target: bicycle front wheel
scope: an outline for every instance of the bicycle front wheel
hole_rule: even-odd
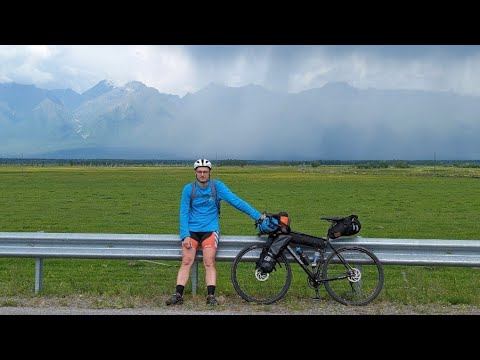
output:
[[[278,257],[274,269],[271,273],[264,273],[259,270],[257,264],[261,254],[263,247],[262,245],[252,245],[240,251],[234,260],[231,270],[231,280],[236,291],[245,301],[261,304],[270,304],[282,299],[290,287],[291,281],[291,268],[289,263],[283,253]]]
[[[337,301],[345,305],[365,305],[369,303],[377,297],[383,287],[384,277],[383,268],[379,260],[371,251],[359,246],[348,246],[337,249],[337,252],[332,252],[326,260],[322,272],[322,277],[325,282],[325,287],[328,294]]]

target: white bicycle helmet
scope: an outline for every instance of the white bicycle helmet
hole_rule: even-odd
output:
[[[211,169],[212,169],[212,165],[210,161],[206,159],[199,159],[195,161],[194,165],[194,169],[197,169],[199,167],[207,167]]]

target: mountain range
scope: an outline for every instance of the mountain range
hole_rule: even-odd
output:
[[[69,89],[48,90],[29,85],[14,83],[0,83],[0,157],[80,158],[121,159],[192,159],[203,157],[215,159],[288,160],[390,160],[394,159],[411,160],[423,159],[466,160],[480,160],[480,146],[477,141],[480,131],[480,97],[464,96],[449,92],[402,90],[357,89],[344,82],[329,83],[322,87],[297,93],[277,93],[257,85],[230,87],[212,83],[194,93],[190,93],[182,97],[163,93],[136,80],[119,87],[106,79],[81,94]]]

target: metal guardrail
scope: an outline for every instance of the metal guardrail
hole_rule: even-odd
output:
[[[133,259],[182,260],[179,235],[119,234],[68,233],[20,232],[0,232],[0,257],[36,258],[35,285],[35,292],[38,293],[42,287],[43,258],[119,259]],[[331,241],[335,247],[353,245],[363,246],[374,252],[384,265],[450,266],[480,267],[480,240],[403,239],[367,238],[356,237],[354,238],[342,238]],[[249,245],[265,243],[265,238],[254,236],[232,236],[224,235],[221,239],[216,258],[217,261],[232,261],[240,250]],[[203,257],[199,250],[192,272],[192,292],[196,293],[198,281],[198,261]],[[303,246],[305,252],[311,257],[315,249]]]

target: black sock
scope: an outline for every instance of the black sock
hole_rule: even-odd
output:
[[[215,285],[208,285],[207,288],[207,294],[210,295],[214,295],[215,291]]]
[[[176,285],[176,291],[179,295],[180,293],[180,296],[183,296],[184,286],[182,285]]]

